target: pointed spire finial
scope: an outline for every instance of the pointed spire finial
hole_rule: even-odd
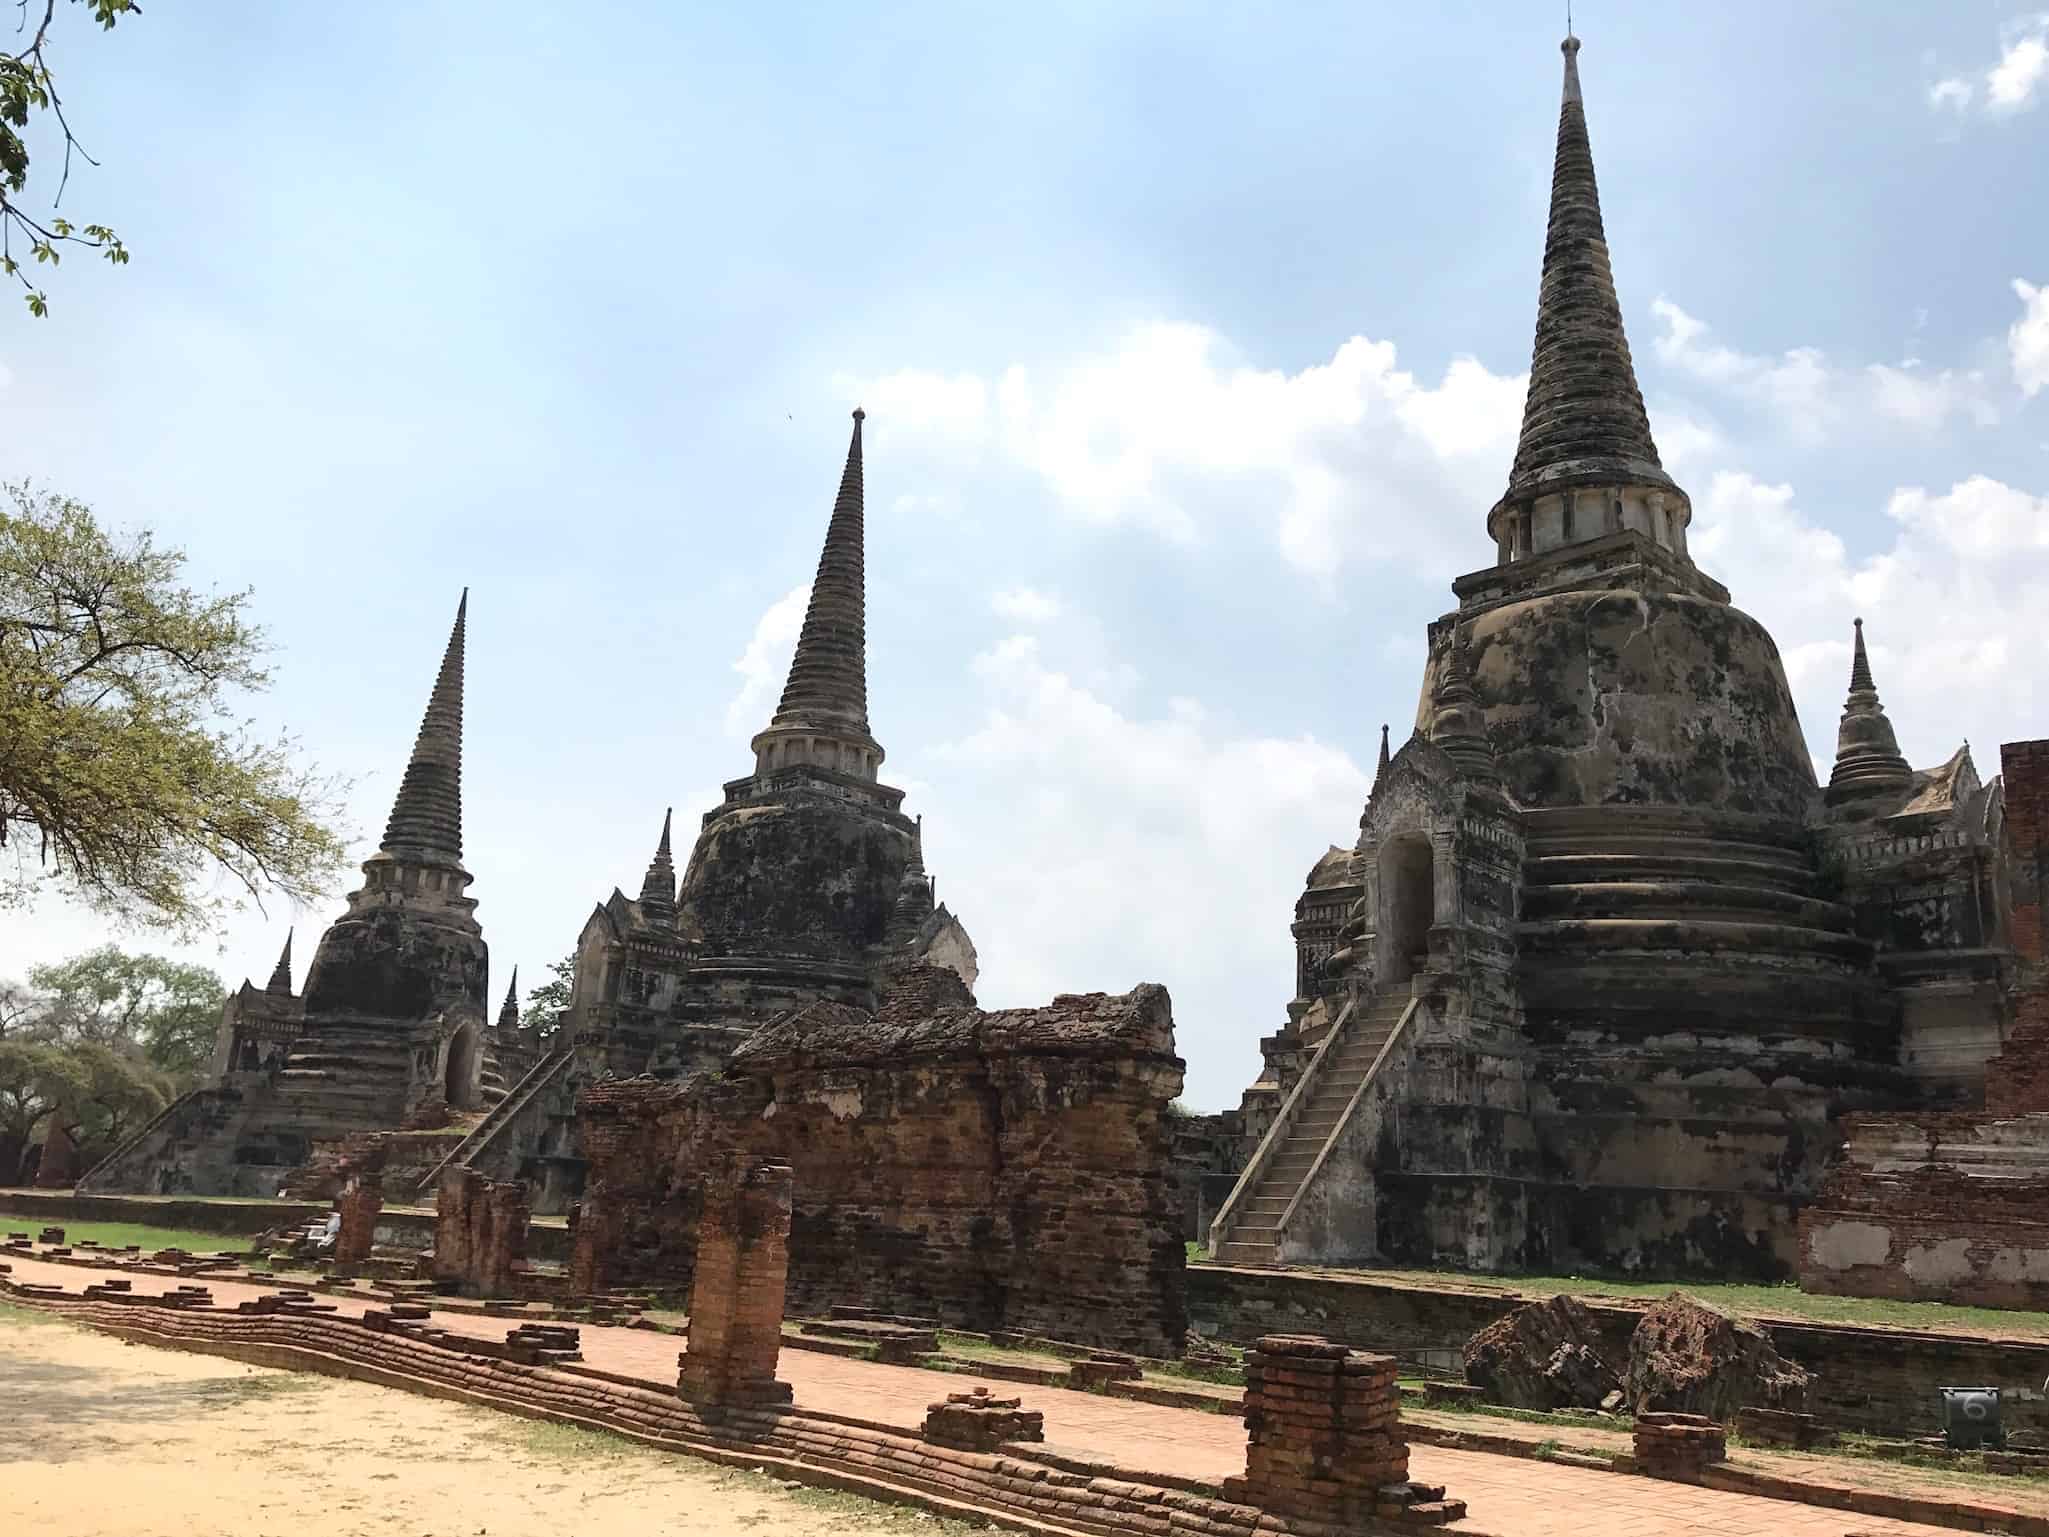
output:
[[[1507,490],[1488,517],[1490,530],[1506,545],[1499,521],[1505,513],[1527,520],[1535,498],[1582,488],[1617,495],[1626,487],[1663,500],[1666,513],[1682,529],[1691,517],[1685,494],[1662,468],[1633,366],[1610,264],[1577,64],[1581,44],[1569,26],[1561,47],[1564,59],[1560,113],[1531,368],[1518,444]],[[1568,533],[1569,541],[1600,537],[1611,530],[1597,518]],[[1659,542],[1684,551],[1669,528]]]
[[[1832,806],[1902,795],[1913,786],[1913,772],[1898,748],[1896,733],[1879,700],[1867,652],[1861,616],[1853,620],[1853,657],[1849,690],[1838,730],[1838,752],[1824,799]]]
[[[675,914],[676,884],[671,845],[671,825],[673,808],[666,808],[657,848],[645,875],[640,897],[643,914],[656,921],[673,921]]]
[[[267,985],[267,991],[280,994],[289,994],[292,990],[292,944],[295,930],[288,927],[288,933],[278,961]]]
[[[518,987],[518,970],[516,965],[512,971],[510,984],[504,1000],[498,1022],[500,1031],[517,1029],[520,1021],[517,999]]]
[[[865,593],[863,424],[866,410],[856,407],[846,461],[784,691],[768,727],[756,737],[757,773],[792,762],[809,762],[872,780],[884,754],[869,732],[865,662]],[[768,748],[788,741],[790,756],[777,760]]]
[[[1435,692],[1430,738],[1469,778],[1486,780],[1495,777],[1493,754],[1486,740],[1484,717],[1472,682],[1464,649],[1455,630],[1447,638],[1445,658]]]
[[[467,595],[465,586],[439,670],[383,837],[382,848],[386,854],[460,866],[461,860],[461,769],[464,659]]]

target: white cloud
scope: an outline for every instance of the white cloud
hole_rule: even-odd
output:
[[[1975,371],[1925,371],[1912,358],[1898,367],[1878,363],[1851,370],[1833,365],[1818,348],[1796,347],[1775,356],[1745,353],[1710,339],[1710,326],[1662,295],[1652,302],[1652,312],[1664,328],[1652,343],[1658,360],[1695,380],[1769,413],[1775,421],[1806,441],[1818,441],[1849,418],[1869,412],[1922,429],[1937,429],[1957,414],[1984,426],[1997,422],[1998,412],[1982,375]]]
[[[1961,77],[1951,77],[1940,81],[1929,88],[1927,95],[1929,105],[1936,110],[1948,110],[1960,113],[1967,109],[1973,99],[1974,89],[1969,81]]]
[[[934,871],[981,946],[985,969],[977,991],[986,1006],[1042,1002],[1055,991],[1123,990],[1143,980],[1166,982],[1174,998],[1179,1051],[1191,1064],[1190,1101],[1205,1106],[1231,1104],[1257,1069],[1256,1038],[1279,1023],[1293,963],[1286,922],[1308,866],[1330,842],[1352,836],[1369,781],[1347,752],[1307,734],[1290,738],[1234,733],[1204,702],[1182,695],[1155,717],[1128,712],[1048,660],[1037,637],[1013,634],[976,658],[971,668],[983,694],[984,715],[972,732],[933,753],[944,766],[924,801],[932,827],[945,829],[946,852]]]
[[[2000,59],[1986,75],[1988,110],[2002,112],[2018,111],[2033,104],[2042,83],[2049,78],[2049,14],[2041,14],[2014,24],[2008,32]]]
[[[810,595],[809,582],[795,588],[767,608],[760,617],[741,657],[732,664],[743,682],[726,709],[725,724],[728,735],[747,737],[766,725],[787,674]]]
[[[2009,354],[2015,379],[2025,396],[2032,397],[2049,385],[2049,284],[2037,286],[2016,277],[2011,286],[2023,305],[2023,313],[2009,329],[2007,338]]]
[[[1107,350],[1047,368],[1011,367],[991,382],[905,370],[856,387],[867,399],[891,401],[891,430],[906,432],[950,455],[978,449],[1041,479],[1069,517],[1108,525],[1131,524],[1178,542],[1201,542],[1226,521],[1257,524],[1288,563],[1328,584],[1346,561],[1430,550],[1445,557],[1443,507],[1463,507],[1476,522],[1499,489],[1512,455],[1525,380],[1493,374],[1471,358],[1456,359],[1434,387],[1398,368],[1393,344],[1354,336],[1324,361],[1292,373],[1237,364],[1219,334],[1196,324],[1160,323],[1137,328]]]
[[[991,596],[991,608],[998,616],[1024,624],[1045,624],[1059,618],[1064,610],[1058,597],[1021,586],[997,592]]]
[[[2001,27],[2001,51],[1997,60],[1982,73],[1982,95],[1975,80],[1961,75],[1944,78],[1927,89],[1927,100],[1931,109],[1961,114],[1979,103],[1986,115],[2009,115],[2031,108],[2045,93],[2045,84],[2049,84],[2049,11],[2018,17]]]
[[[1792,487],[1724,471],[1697,500],[1691,548],[1702,565],[1731,588],[1737,606],[1767,622],[1780,648],[1821,777],[1826,778],[1847,680],[1851,617],[1864,616],[1879,688],[1908,756],[1921,767],[1940,760],[1968,736],[1978,738],[1982,773],[1996,773],[1996,740],[2023,734],[2040,711],[2033,668],[2022,664],[2038,647],[2039,615],[2049,608],[2049,499],[1976,475],[1939,494],[1915,487],[1896,490],[1884,508],[1894,529],[1889,545],[1855,556],[1837,534],[1814,523],[1799,507]]]

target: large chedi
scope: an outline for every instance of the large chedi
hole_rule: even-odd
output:
[[[501,1178],[526,1177],[538,1187],[538,1210],[560,1209],[580,1191],[585,1163],[573,1123],[576,1094],[598,1078],[648,1075],[670,1079],[720,1067],[765,1023],[791,1010],[819,1002],[873,1010],[909,968],[925,988],[950,975],[948,1002],[970,1002],[977,961],[968,933],[937,899],[923,862],[920,824],[900,810],[904,792],[878,781],[884,752],[870,730],[867,708],[865,625],[863,412],[859,411],[785,691],[772,719],[753,740],[754,772],[725,784],[722,802],[706,813],[678,885],[668,815],[636,898],[617,888],[591,911],[578,939],[571,1009],[551,1053],[453,1159]]]
[[[1506,490],[1485,518],[1497,562],[1452,583],[1459,607],[1433,623],[1413,736],[1382,763],[1354,848],[1318,859],[1297,912],[1298,994],[1244,1108],[1260,1147],[1212,1234],[1223,1258],[1349,1260],[1784,1275],[1793,1269],[1796,1210],[1814,1191],[1842,1110],[1897,1104],[1936,1090],[1902,1058],[1902,1030],[1927,1041],[1953,1089],[1999,1040],[1995,904],[1976,904],[1979,868],[1997,853],[1997,799],[1940,808],[1957,819],[1960,859],[1922,869],[1919,896],[1979,919],[1906,937],[1888,914],[1899,887],[1871,875],[1900,852],[1883,819],[1898,813],[1918,785],[1876,711],[1861,640],[1839,792],[1822,799],[1774,641],[1688,554],[1689,497],[1662,468],[1633,370],[1605,240],[1577,68],[1578,39],[1569,37],[1533,357],[1520,439]]]

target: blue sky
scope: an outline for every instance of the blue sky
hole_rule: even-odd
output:
[[[850,407],[868,407],[871,716],[947,900],[976,936],[990,1006],[1158,979],[1171,987],[1194,1105],[1234,1104],[1292,989],[1288,922],[1303,873],[1330,842],[1351,842],[1381,721],[1413,716],[1425,622],[1451,606],[1450,579],[1491,559],[1482,519],[1506,479],[1528,357],[1559,88],[1559,16],[1543,6],[1287,7],[1049,6],[155,6],[104,37],[67,15],[56,60],[71,117],[104,166],[74,178],[65,212],[115,224],[136,254],[120,271],[75,258],[49,280],[50,318],[0,311],[0,474],[33,477],[187,548],[198,581],[249,588],[276,647],[275,686],[252,713],[346,775],[363,853],[380,830],[460,587],[470,585],[467,854],[498,981],[565,953],[593,902],[640,877],[666,805],[692,826],[772,708],[843,457]],[[1587,108],[1617,281],[1660,447],[1695,502],[1694,553],[1777,636],[1825,775],[1856,612],[1866,616],[1881,691],[1916,764],[2042,732],[2039,615],[2049,584],[2049,17],[2013,5],[1581,6]],[[293,920],[305,955],[338,906],[247,914],[189,954],[261,978]],[[99,941],[101,925],[51,904],[0,932],[0,975]]]

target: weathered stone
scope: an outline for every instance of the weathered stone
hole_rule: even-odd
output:
[[[1600,1408],[1622,1385],[1622,1374],[1606,1357],[1598,1328],[1582,1302],[1566,1294],[1524,1306],[1474,1335],[1464,1349],[1467,1381],[1482,1388],[1492,1402],[1529,1409]]]
[[[1741,1409],[1753,1407],[1803,1412],[1807,1409],[1810,1375],[1805,1369],[1782,1358],[1762,1329],[1717,1311],[1680,1292],[1674,1292],[1648,1310],[1632,1335],[1625,1393],[1639,1417],[1657,1413],[1694,1414],[1725,1424]]]
[[[753,1164],[743,1155],[729,1153],[713,1161],[703,1176],[697,1235],[697,1259],[692,1283],[688,1347],[679,1360],[679,1392],[686,1398],[704,1405],[738,1406],[789,1403],[792,1389],[775,1377],[785,1309],[794,1176],[786,1164]]]

